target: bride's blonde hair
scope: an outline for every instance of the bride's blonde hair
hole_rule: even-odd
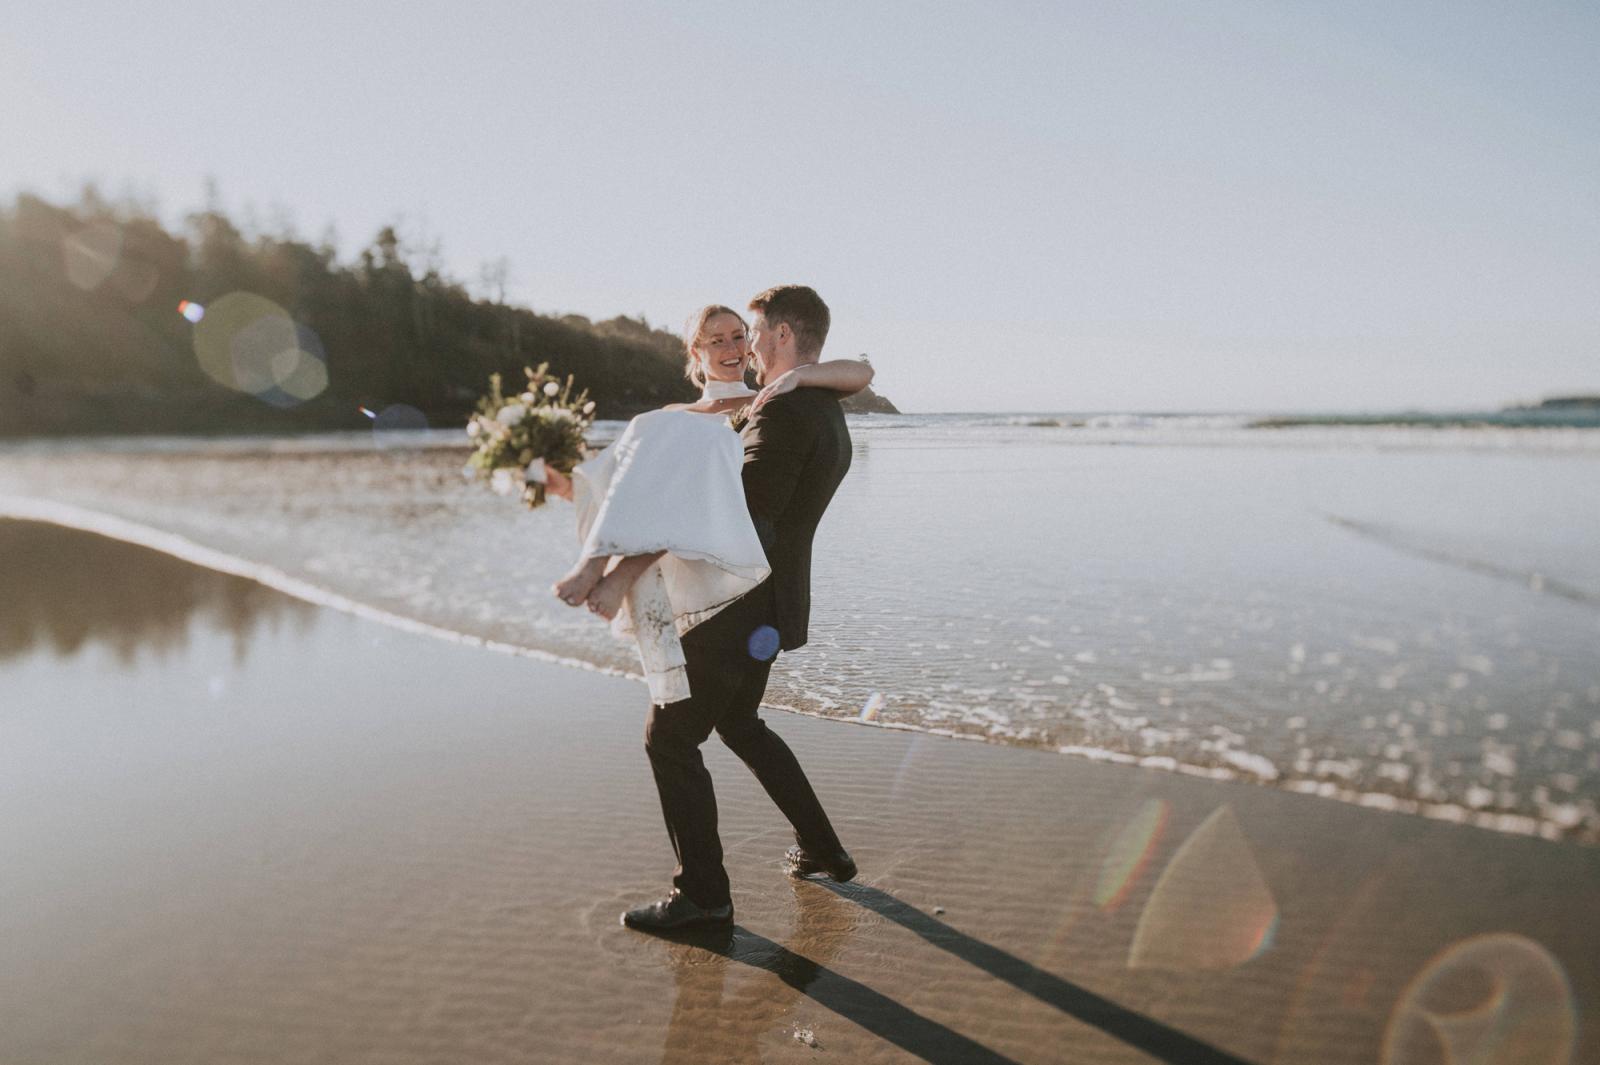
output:
[[[685,325],[684,338],[686,362],[685,377],[698,388],[704,388],[706,378],[696,353],[696,346],[699,342],[707,324],[711,318],[723,314],[733,315],[748,332],[748,325],[742,315],[728,306],[714,304],[705,306],[689,318]]]

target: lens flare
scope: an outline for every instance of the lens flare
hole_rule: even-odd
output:
[[[202,309],[194,331],[194,348],[202,369],[215,381],[237,391],[248,393],[275,407],[292,407],[320,395],[329,383],[322,343],[310,328],[293,320],[285,310],[266,298],[246,292],[232,292]],[[188,301],[179,305],[182,314]]]
[[[770,661],[779,651],[780,637],[778,631],[770,625],[761,625],[752,631],[747,641],[747,650],[750,656],[759,661]]]
[[[1397,879],[1409,875],[1395,872],[1396,862],[1391,858],[1387,867],[1367,873],[1348,897],[1335,921],[1331,922],[1305,967],[1299,972],[1273,1060],[1280,1063],[1319,1060],[1319,1050],[1326,1045],[1329,1031],[1351,1030],[1376,1031],[1382,1022],[1382,1010],[1375,994],[1382,960],[1372,946],[1371,929],[1382,926],[1398,888]]]
[[[1576,1016],[1570,985],[1560,962],[1538,943],[1518,935],[1502,933],[1476,937],[1453,945],[1430,961],[1403,992],[1385,1028],[1382,1065],[1417,1065],[1439,1061],[1454,1065],[1569,1065],[1576,1038]]]
[[[376,413],[364,406],[358,406],[358,411],[370,419],[375,420],[378,416]]]
[[[1279,917],[1276,903],[1231,807],[1225,804],[1205,820],[1182,844],[1164,870],[1142,912],[1129,953],[1129,967],[1183,970],[1213,970],[1230,968],[1246,962],[1271,946]]]
[[[383,408],[372,420],[373,440],[382,449],[413,447],[417,445],[416,431],[428,429],[427,417],[417,408],[404,404],[393,404]]]
[[[1102,911],[1114,912],[1125,902],[1134,885],[1141,880],[1159,845],[1170,815],[1170,806],[1162,799],[1148,799],[1112,840],[1101,866],[1093,895],[1095,903]]]
[[[867,700],[859,714],[859,720],[867,722],[876,721],[885,703],[882,693],[874,692]]]
[[[192,301],[183,300],[178,303],[178,313],[191,323],[198,324],[205,316],[205,307]]]
[[[1039,958],[1052,962],[1064,958],[1069,938],[1086,919],[1097,918],[1090,926],[1103,935],[1113,922],[1122,923],[1115,915],[1146,877],[1162,844],[1172,808],[1164,799],[1146,799],[1126,820],[1110,822],[1105,830],[1098,833],[1092,852],[1098,856],[1098,862],[1074,863],[1074,885],[1067,895],[1053,930],[1042,942]]]
[[[64,237],[62,241],[63,260],[68,280],[75,286],[86,291],[92,291],[100,287],[116,270],[121,258],[124,237],[120,227],[106,222],[96,222]]]

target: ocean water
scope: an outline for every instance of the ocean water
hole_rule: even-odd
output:
[[[815,657],[787,669],[784,682],[831,712],[848,712],[881,693],[880,718],[1166,768],[1251,778],[1299,791],[1526,831],[1593,833],[1600,784],[1600,452],[1595,434],[1368,428],[1250,430],[1212,420],[1130,420],[1092,430],[1013,423],[862,428],[849,491],[840,494],[818,562],[818,583],[839,590],[824,602]]]
[[[1562,839],[1600,841],[1600,432],[1590,428],[1330,425],[1256,429],[1245,416],[1033,415],[856,416],[854,465],[818,533],[811,646],[780,658],[768,696],[773,705],[875,726],[922,730],[1271,786],[1393,810]],[[528,514],[460,477],[465,438],[451,430],[378,438],[363,433],[277,440],[30,443],[0,450],[0,494],[56,499],[177,533],[205,547],[270,565],[311,588],[466,636],[627,671],[634,658],[600,623],[544,594],[574,550],[570,510],[559,503]],[[88,491],[73,470],[119,468],[109,492]]]

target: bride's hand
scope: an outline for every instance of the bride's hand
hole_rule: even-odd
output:
[[[779,395],[792,391],[800,385],[800,379],[796,370],[791,370],[784,373],[768,384],[760,391],[752,402],[751,407],[752,413],[759,411],[765,402]]]
[[[572,481],[570,477],[552,468],[547,467],[545,487],[547,494],[561,498],[571,502],[573,498]]]

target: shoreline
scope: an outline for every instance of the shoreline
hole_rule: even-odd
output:
[[[244,578],[316,606],[333,609],[405,632],[643,684],[642,674],[570,656],[451,629],[367,604],[286,573],[275,567],[201,545],[178,534],[72,503],[0,493],[0,520],[37,521],[102,536],[149,549],[219,572]],[[1164,756],[1140,756],[1098,747],[1004,741],[991,736],[903,722],[884,722],[832,715],[778,702],[763,702],[763,708],[803,717],[943,739],[964,740],[997,747],[1031,750],[1121,767],[1248,785],[1345,804],[1368,810],[1540,839],[1550,843],[1596,846],[1600,839],[1571,832],[1573,826],[1508,812],[1477,811],[1455,803],[1431,803],[1390,794],[1341,788],[1331,782],[1296,780],[1277,783],[1275,769],[1270,777],[1243,765],[1237,769],[1186,763]]]

